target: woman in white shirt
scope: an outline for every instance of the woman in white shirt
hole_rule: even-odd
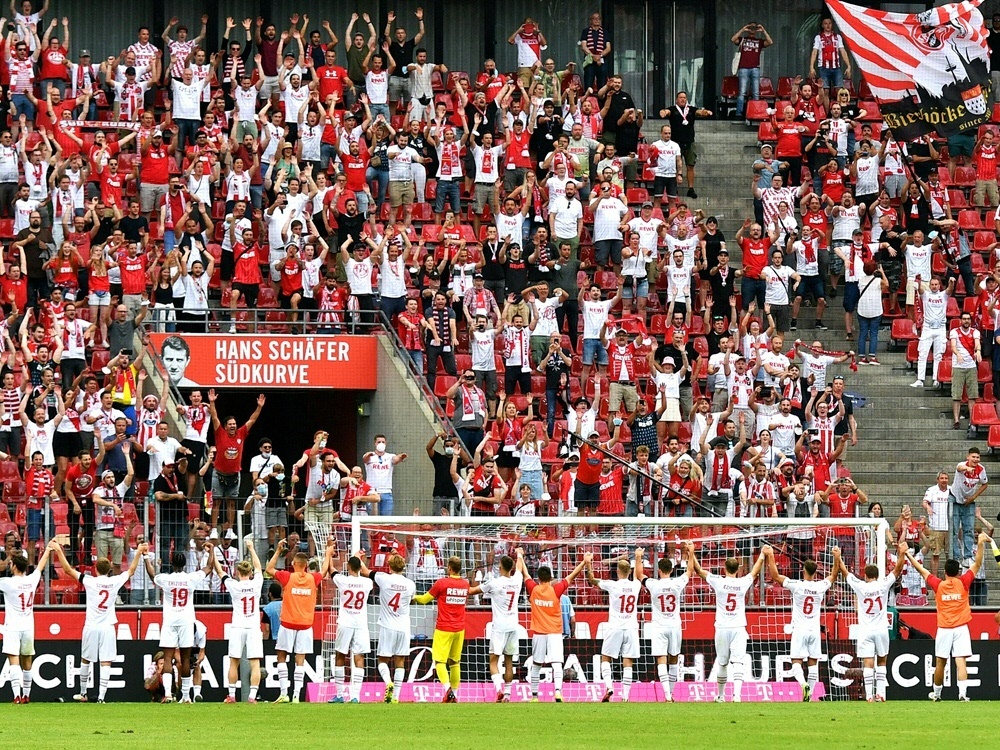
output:
[[[777,234],[778,238],[774,245],[783,250],[787,247],[789,240],[797,237],[799,229],[795,215],[790,211],[787,201],[781,201],[778,205],[778,213],[774,220],[767,228],[767,234],[772,235]]]
[[[532,422],[526,425],[518,447],[520,454],[520,462],[519,467],[521,484],[526,484],[531,487],[531,500],[540,500],[544,491],[544,485],[541,456],[543,451],[549,440],[544,433],[539,434],[536,423]]]
[[[858,282],[860,294],[856,312],[858,317],[859,333],[857,352],[859,359],[858,364],[866,364],[879,365],[877,354],[879,328],[883,311],[882,302],[882,295],[889,291],[889,283],[882,268],[873,260],[869,260],[864,263],[863,274]]]

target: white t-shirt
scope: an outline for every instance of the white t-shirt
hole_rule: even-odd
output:
[[[368,295],[372,294],[372,284],[371,280],[373,265],[369,256],[359,262],[352,257],[344,264],[347,275],[351,293],[355,295]]]
[[[39,584],[42,570],[37,569],[28,575],[0,578],[0,591],[4,596],[5,628],[6,632],[34,632],[33,610],[36,590]]]
[[[379,603],[378,625],[388,630],[406,633],[409,641],[410,625],[409,611],[411,602],[416,590],[416,584],[401,574],[375,572],[374,582],[379,588]]]
[[[818,276],[819,272],[818,259],[818,250],[819,236],[812,238],[808,241],[799,240],[793,243],[793,250],[796,256],[796,270],[800,276]]]
[[[658,240],[658,229],[664,222],[656,218],[651,218],[649,222],[644,221],[641,217],[636,217],[628,222],[629,231],[639,233],[639,243],[640,247],[651,252],[655,255],[657,250]]]
[[[179,120],[201,120],[200,106],[202,90],[205,82],[193,79],[191,84],[187,85],[180,80],[174,79],[172,83],[172,106],[173,118]]]
[[[259,605],[262,589],[265,581],[262,575],[255,575],[252,579],[240,580],[231,576],[223,576],[222,585],[230,594],[232,602],[233,612],[231,623],[231,628],[250,629],[260,628],[260,616]]]
[[[931,329],[942,329],[946,327],[947,323],[947,315],[948,297],[947,293],[942,290],[937,292],[933,292],[928,289],[922,293],[923,308],[924,316],[924,328]]]
[[[44,423],[40,428],[35,422],[29,422],[24,425],[24,431],[26,438],[26,455],[30,455],[39,450],[43,455],[43,465],[50,466],[55,463],[53,451],[53,437],[56,430],[54,419]]]
[[[654,167],[654,174],[656,177],[669,178],[677,176],[677,160],[681,155],[681,150],[678,144],[672,140],[664,141],[660,139],[651,144],[652,149],[656,155],[656,161]]]
[[[947,531],[949,519],[949,503],[951,499],[950,487],[946,487],[943,491],[936,484],[926,490],[923,499],[924,502],[929,504],[931,508],[928,518],[928,525],[931,530],[938,531]]]
[[[554,229],[556,237],[565,239],[577,237],[577,221],[583,217],[582,205],[577,198],[569,199],[563,197],[550,205],[550,213],[555,213]]]
[[[689,575],[685,573],[679,577],[661,578],[646,577],[644,584],[650,593],[652,616],[652,624],[663,627],[681,628],[680,607],[683,591],[689,580]]]
[[[967,333],[963,333],[962,328],[958,327],[950,331],[949,338],[955,345],[952,355],[952,369],[975,369],[977,365],[975,358],[976,342],[980,341],[981,335],[979,330],[971,327]],[[968,349],[961,341],[964,337],[969,343]]]
[[[384,69],[377,72],[370,71],[365,75],[366,89],[371,104],[387,104],[388,72]]]
[[[880,632],[888,630],[887,608],[888,604],[888,595],[896,580],[895,574],[890,573],[883,578],[871,582],[865,581],[852,574],[848,574],[847,583],[857,596],[858,627],[863,630]]]
[[[710,574],[706,582],[715,591],[716,601],[715,628],[745,628],[747,624],[746,615],[746,594],[755,582],[754,577],[747,575],[742,577],[734,578]]]
[[[556,309],[560,307],[561,303],[558,297],[551,296],[544,301],[536,298],[532,304],[537,322],[535,328],[531,333],[531,337],[542,337],[547,338],[558,331],[556,313]]]
[[[776,268],[772,265],[768,265],[761,271],[761,278],[766,282],[765,303],[775,305],[788,305],[792,289],[791,275],[796,272],[786,266]]]
[[[806,351],[800,351],[799,355],[803,363],[802,372],[802,376],[807,378],[811,373],[815,376],[814,381],[817,385],[827,383],[826,375],[828,366],[835,362],[835,358],[828,355],[813,355]]]
[[[638,629],[637,608],[641,585],[638,581],[626,579],[618,580],[599,580],[599,588],[609,594],[609,614],[608,627],[612,630],[627,630]]]
[[[163,591],[163,614],[162,623],[164,628],[177,625],[193,624],[195,620],[194,600],[193,591],[206,581],[206,576],[203,570],[198,570],[193,572],[174,572],[167,574],[162,573],[155,576],[154,581],[155,585]]]
[[[345,574],[335,574],[332,579],[340,594],[338,621],[340,627],[350,628],[367,629],[368,622],[367,611],[367,599],[374,586],[373,582],[370,578]]]
[[[380,494],[392,492],[393,476],[395,467],[394,460],[396,454],[385,452],[381,456],[374,451],[365,462],[366,482],[371,485],[374,491]]]
[[[792,598],[792,629],[818,633],[820,629],[820,614],[822,602],[831,585],[828,579],[811,580],[811,581],[786,578],[782,586],[791,592]]]
[[[768,423],[778,426],[771,428],[773,445],[786,456],[794,455],[796,439],[802,430],[801,423],[798,417],[793,414],[783,415],[779,413],[773,416]]]
[[[505,633],[515,631],[519,628],[518,615],[518,599],[523,583],[523,575],[516,570],[511,576],[500,576],[485,581],[482,585],[482,593],[490,597],[492,612],[492,631]]]
[[[931,276],[932,256],[932,245],[915,246],[911,244],[906,246],[905,253],[905,259],[907,280],[914,280],[917,275],[921,275],[921,281],[928,282]]]
[[[681,250],[684,254],[684,265],[693,267],[695,264],[695,250],[700,246],[700,238],[696,235],[690,235],[682,239],[668,234],[665,239],[671,259],[673,254],[676,250]]]
[[[612,300],[593,301],[588,299],[582,303],[582,310],[584,321],[584,339],[600,339],[600,334],[601,328],[606,321],[612,305]]]
[[[470,344],[471,368],[475,371],[492,371],[496,370],[495,357],[495,338],[497,334],[496,329],[487,328],[483,331],[470,330]]]
[[[593,210],[594,218],[593,241],[620,240],[624,238],[620,230],[621,220],[628,212],[628,208],[619,198],[610,198],[599,201]],[[655,240],[653,246],[655,250]]]

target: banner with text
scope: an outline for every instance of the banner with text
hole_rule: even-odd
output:
[[[180,388],[204,387],[231,388],[320,388],[354,390],[374,390],[377,386],[377,341],[370,336],[311,336],[248,334],[237,336],[221,334],[174,334],[152,333],[150,338],[156,351],[160,356],[172,384]]]

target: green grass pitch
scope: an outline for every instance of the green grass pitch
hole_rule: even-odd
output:
[[[788,703],[698,704],[457,704],[266,705],[40,704],[2,706],[2,733],[7,747],[70,748],[74,750],[109,750],[113,748],[193,748],[278,746],[286,750],[309,750],[326,747],[353,748],[371,747],[452,749],[591,748],[708,748],[728,750],[813,747],[829,750],[837,748],[944,748],[973,747],[985,741],[983,720],[995,710],[995,703],[903,702],[878,704],[826,702],[809,704]]]

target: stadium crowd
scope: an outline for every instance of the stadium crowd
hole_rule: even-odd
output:
[[[908,342],[919,385],[951,382],[956,430],[964,395],[972,406],[998,388],[998,317],[996,131],[897,144],[871,101],[853,91],[850,59],[828,18],[816,38],[807,76],[788,80],[788,102],[760,100],[760,55],[773,41],[761,24],[748,24],[731,38],[740,51],[736,115],[760,124],[761,156],[746,167],[756,207],[728,244],[717,219],[698,208],[696,121],[715,114],[678,91],[655,140],[642,135],[645,114],[611,67],[612,41],[595,13],[580,38],[581,65],[552,60],[540,25],[530,17],[510,33],[510,74],[489,59],[472,75],[428,58],[422,9],[411,18],[351,16],[341,39],[329,20],[226,18],[221,46],[173,18],[155,42],[145,25],[127,50],[70,53],[70,19],[48,19],[25,0],[0,45],[0,109],[11,115],[0,131],[0,221],[4,356],[0,396],[1,578],[52,565],[51,602],[108,591],[121,602],[154,604],[163,592],[183,592],[183,606],[228,603],[232,592],[261,597],[263,569],[281,585],[303,580],[309,556],[331,572],[333,551],[306,526],[394,513],[393,473],[408,458],[380,434],[356,467],[344,464],[323,430],[294,462],[276,457],[270,438],[249,436],[267,403],[263,393],[237,417],[218,414],[215,391],[190,390],[176,411],[186,430],[179,441],[165,419],[170,390],[150,393],[145,332],[366,332],[384,318],[451,423],[426,444],[435,514],[485,516],[879,517],[883,511],[853,482],[844,460],[861,439],[843,365],[877,366],[880,329],[891,321],[893,342]],[[917,513],[905,505],[893,529],[901,603],[926,603],[924,553],[933,578],[949,548],[976,577],[971,590],[986,603],[975,531],[992,528],[975,506],[989,480],[974,448],[954,473],[940,475]],[[419,534],[402,542],[389,533],[369,538],[370,561],[343,560],[345,575],[406,573],[423,583],[466,574],[482,590],[495,575],[540,576],[554,561],[538,538],[528,550],[449,548]],[[822,332],[840,295],[847,351],[796,337],[804,308],[815,312],[801,328]],[[628,550],[624,539],[578,565],[569,577],[609,574]],[[284,697],[293,653],[294,695],[302,689],[301,644],[288,634],[278,645]],[[780,564],[798,575],[814,552],[811,536]],[[706,578],[690,545],[671,543],[675,563]],[[171,697],[172,644],[155,686]],[[247,562],[235,519],[241,508],[250,520]],[[179,679],[190,689],[191,663],[178,652]],[[360,682],[338,651],[337,678]],[[601,601],[580,586],[572,590],[578,605]],[[766,549],[751,570],[769,560],[775,581],[784,578]],[[739,547],[743,574],[758,551]],[[249,457],[250,492],[240,490]]]

